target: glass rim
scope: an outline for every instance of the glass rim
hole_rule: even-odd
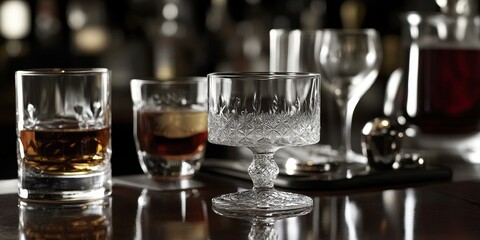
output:
[[[87,74],[108,73],[111,71],[107,68],[33,68],[31,69],[18,70],[14,73],[18,74],[16,75],[34,76],[59,75],[72,75]]]
[[[262,78],[257,80],[260,80],[262,79],[271,80],[279,78],[286,78],[299,77],[303,78],[308,77],[316,77],[320,78],[321,74],[320,73],[312,72],[212,72],[214,73],[210,73],[206,76],[210,77],[225,78],[247,78],[258,77]]]
[[[131,85],[132,84],[153,85],[174,85],[189,84],[205,82],[207,81],[207,77],[201,76],[184,76],[180,77],[158,78],[157,77],[139,78],[134,78],[130,80]]]

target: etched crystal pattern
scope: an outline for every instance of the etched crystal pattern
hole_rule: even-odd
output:
[[[238,98],[233,99],[234,104],[226,104],[226,101],[221,101],[216,105],[210,104],[208,123],[209,137],[210,142],[226,145],[251,147],[294,146],[313,144],[319,141],[320,137],[320,105],[319,101],[313,101],[309,102],[305,101],[301,105],[299,98],[289,104],[283,104],[282,109],[275,101],[275,96],[273,103],[270,107],[269,111],[256,111],[248,112],[240,110],[236,107],[243,104]]]
[[[273,154],[255,154],[253,160],[248,169],[248,173],[252,180],[255,188],[272,188],[274,184],[274,180],[277,176],[279,172],[279,169],[273,158]]]

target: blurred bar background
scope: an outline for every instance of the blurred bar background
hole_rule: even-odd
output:
[[[400,13],[409,11],[438,12],[435,0],[396,0],[392,1],[376,0],[139,0],[8,0],[0,2],[0,108],[2,112],[0,119],[0,129],[4,135],[1,148],[3,162],[0,178],[13,178],[17,176],[16,169],[14,71],[22,69],[52,67],[105,67],[112,70],[112,94],[113,118],[112,141],[113,153],[112,166],[114,175],[141,173],[134,147],[132,120],[132,103],[130,99],[129,80],[136,77],[187,75],[203,75],[218,71],[268,71],[268,31],[273,28],[301,29],[344,28],[376,28],[382,36],[384,56],[381,73],[374,85],[362,99],[354,115],[353,137],[360,134],[360,128],[367,121],[382,114],[382,105],[385,83],[390,73],[399,66],[400,38]],[[217,154],[218,149],[211,147],[207,149],[207,156]],[[359,143],[353,145],[354,150],[360,148]]]

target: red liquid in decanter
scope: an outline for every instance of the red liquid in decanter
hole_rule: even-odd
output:
[[[422,48],[419,52],[419,57],[416,104],[416,114],[409,114],[410,121],[418,126],[423,133],[438,134],[459,134],[472,133],[480,131],[480,49],[456,48]]]

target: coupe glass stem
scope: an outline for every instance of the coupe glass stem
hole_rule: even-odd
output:
[[[277,176],[279,172],[278,166],[274,160],[273,153],[254,153],[253,160],[248,168],[248,172],[252,180],[253,184],[253,191],[265,191],[271,189],[273,189],[274,185],[274,181]]]

